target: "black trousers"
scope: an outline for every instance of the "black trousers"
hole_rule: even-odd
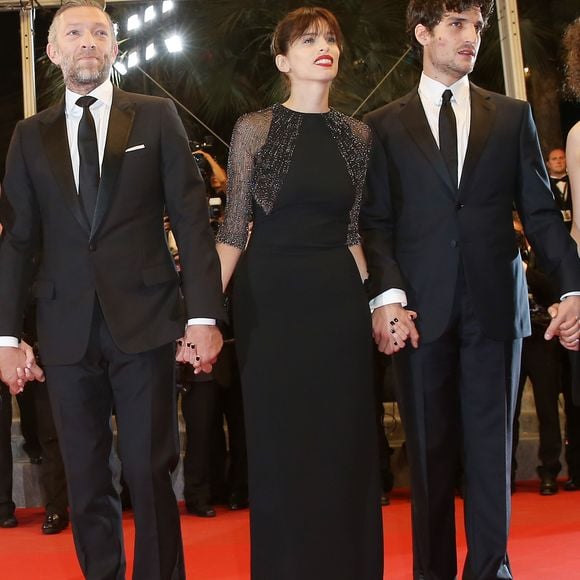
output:
[[[463,575],[464,580],[487,580],[512,578],[506,550],[511,506],[510,493],[511,439],[522,340],[502,342],[490,339],[483,334],[461,274],[457,286],[453,316],[445,333],[432,343],[421,343],[418,349],[408,346],[393,357],[398,401],[405,429],[411,472],[414,578],[428,580],[452,580],[457,573],[454,502],[456,474],[460,457],[464,470],[465,524],[468,552]]]
[[[192,382],[186,386],[186,391],[182,391],[181,400],[181,410],[185,422],[186,444],[183,466],[184,480],[184,497],[186,504],[211,504],[211,488],[210,483],[211,469],[212,439],[214,435],[214,425],[219,387],[213,380]]]
[[[12,408],[12,402],[8,387],[4,383],[0,382],[0,518],[6,518],[14,514],[15,506],[12,498],[13,480],[13,460],[11,444]]]
[[[519,439],[519,418],[521,407],[521,401],[526,380],[529,376],[532,383],[536,411],[539,424],[539,444],[538,457],[540,461],[538,468],[538,475],[548,474],[556,477],[562,468],[560,458],[562,443],[559,415],[559,397],[561,381],[561,348],[557,340],[548,342],[538,333],[525,338],[523,342],[521,370],[514,422],[512,470],[514,476],[518,465],[515,458]]]
[[[74,541],[80,565],[86,578],[93,580],[124,580],[125,568],[120,501],[114,486],[109,461],[113,439],[111,427],[111,413],[114,405],[119,435],[119,449],[125,479],[130,488],[136,527],[133,579],[138,580],[176,580],[185,577],[178,507],[172,486],[171,473],[177,464],[179,452],[174,377],[174,344],[168,344],[148,352],[127,354],[119,350],[112,338],[97,304],[95,310],[88,349],[83,359],[76,364],[64,366],[46,365],[48,386],[67,476]]]
[[[212,442],[212,495],[222,501],[226,501],[230,498],[235,501],[248,500],[248,476],[247,455],[242,393],[238,375],[236,374],[227,387],[219,385],[218,400],[215,418]],[[224,429],[224,418],[227,425],[227,442]]]
[[[580,483],[580,406],[574,404],[573,396],[574,380],[579,380],[578,377],[574,377],[571,364],[571,355],[563,349],[561,350],[562,364],[562,391],[564,396],[565,406],[566,426],[565,430],[566,434],[565,457],[568,469],[568,476],[578,484]],[[579,354],[575,352],[572,356],[578,358]]]
[[[45,496],[45,509],[47,514],[57,514],[62,517],[68,517],[68,501],[66,477],[55,424],[46,383],[30,383],[35,389],[34,399],[39,441],[43,459],[40,467],[41,483]],[[27,386],[25,390],[31,387]]]

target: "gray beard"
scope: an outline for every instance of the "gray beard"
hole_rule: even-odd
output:
[[[82,68],[76,68],[68,61],[62,63],[61,68],[65,82],[67,86],[70,84],[78,86],[98,86],[107,80],[110,77],[111,63],[108,57],[106,57],[103,67],[100,69],[94,69],[90,70]]]

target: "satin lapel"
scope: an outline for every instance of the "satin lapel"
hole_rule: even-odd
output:
[[[402,105],[400,116],[403,124],[421,151],[433,166],[437,173],[443,180],[448,187],[450,196],[456,197],[457,191],[451,180],[450,176],[444,161],[430,128],[418,93],[414,92],[409,98],[406,104]]]
[[[495,107],[489,97],[489,95],[474,85],[471,85],[471,120],[469,138],[459,191],[460,195],[466,190],[473,175],[494,123],[495,117]]]
[[[52,110],[54,114],[45,118],[42,122],[41,133],[45,151],[59,189],[75,218],[83,228],[89,233],[90,225],[81,206],[74,178],[68,143],[64,103],[64,100]]]
[[[105,149],[101,171],[101,176],[96,207],[90,237],[93,239],[104,218],[114,196],[116,183],[133,123],[135,113],[133,104],[121,90],[114,89],[112,105],[110,115]]]

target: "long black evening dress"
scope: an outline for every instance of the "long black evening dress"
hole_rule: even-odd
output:
[[[252,236],[235,272],[234,320],[246,415],[251,516],[252,578],[256,580],[381,580],[383,555],[377,435],[374,420],[373,385],[373,348],[369,308],[361,279],[348,245],[358,243],[357,223],[370,141],[367,127],[334,111],[323,114],[297,113],[277,104],[269,109],[242,117],[235,127],[228,169],[229,189],[228,210],[217,241],[244,248],[248,221],[253,220]]]

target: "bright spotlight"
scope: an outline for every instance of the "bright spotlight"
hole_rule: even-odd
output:
[[[133,51],[128,54],[127,65],[128,68],[132,68],[139,64],[139,55],[137,51]]]
[[[165,42],[168,52],[173,53],[182,51],[183,47],[181,38],[177,35],[173,35],[165,40]]]
[[[146,23],[152,20],[156,17],[156,12],[154,6],[150,6],[148,7],[147,7],[144,13],[144,22]]]
[[[123,63],[119,62],[115,62],[114,65],[113,65],[116,71],[123,76],[126,74],[127,74],[127,68]]]
[[[162,3],[162,13],[166,13],[174,9],[174,2],[171,0],[164,0]]]
[[[127,31],[130,31],[135,30],[139,28],[141,23],[140,20],[139,15],[136,15],[136,14],[129,17],[127,23]]]
[[[156,52],[154,43],[149,43],[151,44],[147,45],[145,53],[145,57],[146,61],[148,61],[155,57],[157,53]]]

